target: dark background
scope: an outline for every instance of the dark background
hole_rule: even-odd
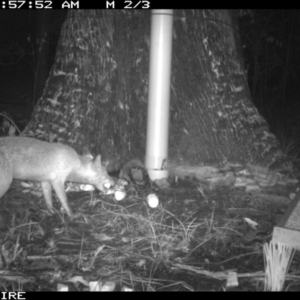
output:
[[[64,10],[51,10],[47,11],[35,10],[0,10],[0,103],[0,113],[5,113],[9,115],[22,130],[29,121],[34,105],[41,95],[44,86],[51,67],[54,61],[56,48],[59,37],[61,27],[68,11]],[[42,43],[48,50],[48,54],[43,67],[44,71],[43,78],[36,78],[40,75],[39,62],[39,53]],[[40,19],[45,17],[46,13],[49,20],[41,30]],[[0,128],[2,120],[0,115]],[[0,135],[4,134],[0,130]]]

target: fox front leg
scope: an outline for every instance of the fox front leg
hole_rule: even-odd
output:
[[[65,210],[71,219],[72,217],[73,219],[73,215],[72,211],[69,206],[68,203],[67,197],[64,186],[64,182],[62,181],[53,181],[52,184],[52,186],[62,206]]]
[[[52,193],[52,191],[51,184],[48,182],[41,182],[41,187],[44,198],[48,209],[53,213]]]

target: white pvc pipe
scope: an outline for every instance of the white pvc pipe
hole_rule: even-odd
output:
[[[171,66],[172,52],[173,13],[173,10],[152,10],[151,27],[150,65],[149,85],[148,104],[147,139],[145,165],[152,180],[168,176],[167,171],[161,171],[162,163],[168,156],[169,115],[170,95]]]

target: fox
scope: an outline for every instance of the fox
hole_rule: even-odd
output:
[[[38,181],[41,185],[42,192],[48,209],[53,213],[52,194],[52,188],[53,188],[62,206],[70,218],[74,217],[72,210],[69,206],[64,186],[66,181],[92,185],[99,190],[105,193],[110,188],[114,186],[114,180],[108,174],[106,168],[102,164],[100,154],[94,159],[90,152],[85,148],[84,154],[80,155],[72,148],[64,144],[58,143],[51,143],[28,137],[4,137],[0,138],[0,198],[8,191],[13,179]]]

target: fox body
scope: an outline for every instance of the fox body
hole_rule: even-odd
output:
[[[0,139],[0,199],[7,191],[14,178],[22,180],[32,180],[41,182],[42,191],[48,208],[52,211],[52,186],[61,204],[71,218],[72,212],[68,204],[64,184],[67,181],[94,185],[98,189],[104,192],[108,187],[114,185],[114,181],[107,173],[106,168],[102,165],[100,154],[94,160],[89,152],[82,156],[78,155],[76,151],[69,146],[58,143],[50,143],[27,137],[4,137]]]

